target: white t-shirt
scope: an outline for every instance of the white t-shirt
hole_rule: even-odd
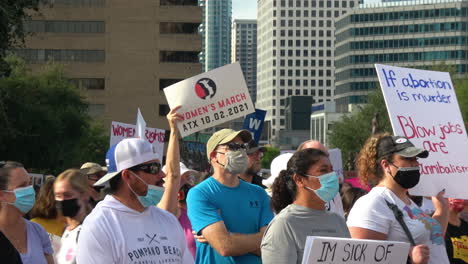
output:
[[[342,201],[340,194],[341,193],[337,193],[337,194],[334,198],[334,199],[329,202],[325,203],[326,210],[336,213],[344,219],[345,218],[344,213],[344,211]]]
[[[76,253],[78,237],[81,232],[81,225],[77,226],[77,227],[70,231],[66,229],[63,234],[61,240],[61,246],[58,252],[56,253],[55,258],[57,264],[72,264],[76,263]]]
[[[386,200],[391,203],[396,204],[403,213],[403,218],[414,239],[416,244],[424,244],[429,246],[430,250],[430,258],[429,263],[434,264],[449,264],[449,262],[445,247],[440,224],[433,218],[423,213],[421,209],[413,202],[408,206],[402,201],[391,191],[385,187],[374,187],[369,193],[358,199],[351,210],[347,220],[348,227],[358,227],[367,229],[382,233],[387,235],[387,240],[409,242],[409,241],[402,227],[395,217],[394,213],[388,206],[385,201]]]
[[[131,264],[148,263],[146,264],[173,263],[190,264],[194,262],[193,258],[187,246],[183,230],[175,216],[154,206],[148,207],[141,213],[122,204],[111,195],[107,195],[105,199],[98,204],[84,222],[78,240],[77,263],[96,264],[106,263]]]
[[[421,209],[424,213],[428,215],[432,215],[435,211],[435,207],[434,206],[431,198],[429,198],[423,197],[422,202]]]

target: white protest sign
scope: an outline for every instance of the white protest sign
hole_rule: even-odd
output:
[[[329,156],[330,161],[333,167],[333,169],[336,173],[338,177],[340,182],[343,182],[344,180],[341,150],[337,148],[333,148],[335,149],[330,149],[328,150]],[[326,203],[326,208],[327,206],[328,210],[336,213],[344,218],[345,218],[344,213],[344,211],[342,201],[340,193],[338,192],[332,201]]]
[[[466,132],[453,85],[451,81],[449,73],[404,68],[375,64],[380,83],[383,92],[394,134],[404,136],[410,139],[415,146],[428,150],[430,154],[427,159],[419,159],[421,175],[420,183],[409,192],[414,195],[433,196],[445,188],[445,197],[468,199],[467,185],[468,187],[468,141]]]
[[[345,238],[321,237],[308,236],[305,244],[304,253],[302,264],[317,264],[321,263],[334,264],[376,264],[380,263],[391,264],[405,264],[407,259],[410,247],[410,243],[378,240],[352,239]]]
[[[137,137],[142,138],[144,138],[146,127],[146,123],[141,113],[140,108],[138,108],[137,117],[136,127],[136,131]]]
[[[43,182],[43,176],[44,176],[43,174],[29,173],[29,174],[31,177],[32,184],[35,185],[42,186]]]
[[[246,115],[255,111],[255,109],[249,94],[239,63],[233,63],[190,78],[163,89],[169,105],[171,109],[179,105],[182,106],[178,112],[182,114],[184,120],[178,123],[179,130],[182,137],[189,135],[207,128],[215,126]]]
[[[129,124],[118,122],[113,121],[111,125],[110,138],[110,146],[118,143],[123,139],[136,137],[136,126],[132,124]],[[156,128],[152,128],[146,127],[144,135],[145,135],[145,139],[153,145],[155,153],[156,153],[162,162],[164,147],[165,134],[165,130]]]
[[[335,149],[330,149],[328,150],[329,154],[329,158],[331,163],[333,167],[333,169],[336,173],[340,180],[340,182],[343,182],[344,180],[343,167],[342,160],[342,156],[341,149],[337,148],[333,148]]]

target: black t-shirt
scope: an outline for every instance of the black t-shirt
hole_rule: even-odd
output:
[[[23,263],[21,259],[20,255],[13,245],[8,239],[1,231],[0,234],[0,257],[1,263],[16,264],[21,264]]]
[[[461,219],[461,224],[459,227],[452,225],[449,223],[447,227],[446,238],[445,238],[447,253],[449,257],[451,264],[461,264],[468,263],[468,223]]]
[[[252,181],[252,185],[253,184],[257,185],[263,188],[264,189],[268,188],[265,185],[264,186],[262,182],[263,178],[257,175],[253,175]]]

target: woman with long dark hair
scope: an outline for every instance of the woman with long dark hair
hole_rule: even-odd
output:
[[[301,263],[305,244],[307,236],[351,237],[343,218],[332,212],[326,210],[325,204],[333,199],[338,192],[339,187],[337,174],[333,171],[328,155],[317,149],[305,149],[295,153],[288,162],[287,170],[281,171],[272,188],[271,206],[277,214],[266,230],[261,245],[262,263]]]

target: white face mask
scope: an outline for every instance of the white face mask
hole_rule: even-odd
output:
[[[224,167],[227,171],[233,174],[240,174],[246,171],[246,170],[248,166],[248,158],[247,154],[245,150],[237,150],[235,151],[229,151],[225,154],[226,158],[226,163]]]

